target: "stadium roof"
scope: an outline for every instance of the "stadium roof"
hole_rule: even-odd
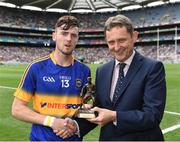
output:
[[[75,13],[82,12],[94,12],[113,11],[119,11],[129,7],[129,6],[133,8],[135,6],[139,8],[142,7],[144,7],[151,3],[155,3],[160,2],[160,4],[162,4],[166,2],[176,1],[180,1],[178,0],[159,0],[161,1],[153,0],[0,0],[0,3],[1,5],[6,4],[10,4],[12,8],[13,7],[28,9],[32,9],[33,6],[36,10],[52,11],[61,12],[70,12],[68,13],[75,12]],[[30,5],[31,7],[31,8],[29,7]]]

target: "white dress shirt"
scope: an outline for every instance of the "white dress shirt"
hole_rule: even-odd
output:
[[[119,61],[115,59],[115,64],[113,72],[112,80],[111,85],[110,97],[111,101],[112,101],[116,85],[118,79],[119,71],[119,64],[120,62]],[[126,75],[128,70],[135,54],[135,52],[133,49],[133,54],[124,62],[126,65],[124,69],[123,68],[124,74],[125,77]]]

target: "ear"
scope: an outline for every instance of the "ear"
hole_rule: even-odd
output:
[[[53,41],[56,41],[56,32],[54,32],[53,31],[52,36]]]
[[[134,31],[133,34],[133,41],[136,42],[138,38],[138,34],[140,34],[136,31]]]

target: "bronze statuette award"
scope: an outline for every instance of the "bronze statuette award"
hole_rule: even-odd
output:
[[[95,103],[94,97],[95,93],[95,86],[96,85],[92,84],[91,79],[91,77],[88,77],[87,80],[88,81],[87,84],[84,84],[86,85],[82,88],[81,93],[80,95],[82,99],[82,103],[75,116],[79,118],[87,118],[85,119],[95,118],[95,113],[90,110],[83,107],[84,104],[91,104],[93,107]]]

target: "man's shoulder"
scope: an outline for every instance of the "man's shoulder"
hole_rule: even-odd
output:
[[[145,63],[143,64],[150,65],[161,63],[161,64],[163,63],[159,60],[145,56],[141,54],[138,52],[136,53],[139,58]]]
[[[160,64],[158,63],[162,64],[163,63],[159,60],[148,57],[144,56],[144,59],[143,57],[145,64],[151,65],[156,64]]]
[[[100,70],[106,69],[112,66],[114,66],[115,61],[113,60],[112,60],[108,62],[99,66],[97,69]]]

